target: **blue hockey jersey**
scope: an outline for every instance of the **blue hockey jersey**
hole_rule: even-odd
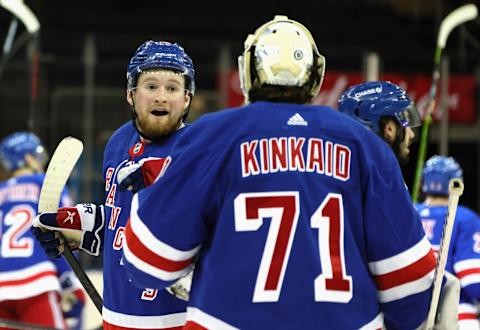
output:
[[[160,288],[167,286],[195,266],[189,306],[187,310],[187,328],[202,329],[352,329],[380,329],[384,324],[389,328],[414,329],[426,318],[430,300],[435,258],[404,184],[398,164],[390,148],[378,137],[348,117],[327,107],[261,102],[257,102],[246,106],[206,115],[197,121],[175,144],[168,169],[154,185],[136,194],[132,202],[131,218],[126,228],[124,246],[125,266],[132,280],[139,285]]]
[[[478,309],[476,306],[480,298],[480,217],[467,207],[459,205],[457,209],[446,265],[446,270],[456,276],[460,281],[461,288],[459,310],[459,325],[460,329],[480,329],[480,324],[478,320]],[[424,229],[435,250],[438,252],[443,232],[443,228],[447,207],[442,205],[430,206],[424,203],[416,205],[421,218]]]
[[[0,184],[0,301],[7,300],[15,300],[28,298],[50,291],[60,291],[59,276],[69,268],[63,258],[55,261],[49,259],[30,230],[32,221],[37,214],[39,197],[45,174],[33,174],[14,177]],[[71,200],[66,189],[62,194],[60,206],[71,206]]]
[[[117,174],[119,169],[141,159],[150,160],[144,164],[146,179],[153,181],[162,169],[170,150],[173,141],[188,128],[183,128],[162,142],[145,144],[141,142],[138,134],[130,121],[117,130],[109,140],[105,148],[103,170],[105,177],[105,215],[106,223],[103,258],[104,268],[103,311],[104,329],[179,329],[184,325],[186,318],[186,303],[163,290],[144,288],[139,289],[130,282],[122,266],[122,246],[124,231],[129,216],[131,201],[133,196],[132,192],[118,188],[117,181]]]

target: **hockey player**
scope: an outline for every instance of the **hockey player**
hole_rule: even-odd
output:
[[[435,257],[405,187],[397,161],[386,144],[353,120],[328,107],[307,105],[320,89],[325,67],[325,59],[319,52],[310,33],[303,25],[284,16],[277,16],[246,39],[244,54],[238,59],[243,92],[250,103],[243,107],[205,115],[176,141],[168,168],[154,185],[137,193],[133,198],[130,220],[125,229],[124,263],[132,281],[138,285],[162,289],[172,283],[195,266],[186,329],[354,329],[378,329],[382,328],[415,329],[426,319],[430,299]]]
[[[460,279],[461,291],[458,319],[460,329],[480,329],[476,304],[480,299],[480,217],[467,207],[459,205],[457,209],[456,218],[453,229],[446,269]],[[423,179],[422,190],[426,197],[424,202],[416,205],[420,215],[426,233],[433,246],[437,251],[441,240],[448,201],[448,186],[451,178],[463,178],[463,172],[460,166],[452,157],[434,156],[427,161],[423,171]]]
[[[372,81],[355,85],[347,89],[341,96],[338,103],[338,110],[354,118],[366,127],[381,137],[392,149],[397,157],[400,165],[405,165],[409,159],[409,147],[412,142],[415,135],[412,129],[421,124],[420,116],[414,104],[407,95],[406,91],[395,84],[387,81]]]
[[[70,317],[75,324],[81,324],[81,314],[85,298],[79,282],[63,259],[59,259],[54,262],[48,258],[29,230],[31,223],[37,212],[39,196],[44,177],[44,166],[48,158],[44,148],[36,135],[26,132],[18,132],[5,137],[0,144],[0,160],[5,169],[11,173],[11,178],[4,182],[0,183],[0,212],[1,216],[0,237],[0,319],[9,320],[54,328],[65,328],[64,320],[59,299],[69,297],[69,306],[64,315],[66,319]],[[62,195],[62,205],[71,205],[71,201],[66,191]]]
[[[129,63],[127,73],[127,100],[132,110],[132,121],[125,124],[114,133],[107,143],[104,154],[103,172],[105,177],[105,200],[103,205],[80,204],[70,209],[59,209],[57,213],[40,215],[35,221],[52,230],[63,230],[66,225],[72,228],[83,228],[78,233],[77,246],[93,255],[99,255],[103,248],[104,275],[103,304],[103,329],[180,329],[186,322],[186,302],[171,295],[166,291],[148,288],[138,288],[130,282],[123,267],[122,247],[125,228],[129,215],[133,192],[151,184],[169,161],[168,156],[173,142],[187,130],[184,123],[195,88],[193,63],[182,47],[175,43],[149,40],[139,46]],[[52,256],[58,255],[62,248],[58,240],[47,239],[39,233],[39,238]],[[69,212],[74,215],[73,221],[63,221],[69,217]],[[66,229],[65,236],[71,237],[71,230]]]

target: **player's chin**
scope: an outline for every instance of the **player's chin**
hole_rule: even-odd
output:
[[[162,138],[172,134],[174,132],[175,132],[179,124],[178,121],[156,121],[151,123],[150,122],[144,130],[141,130],[148,136],[156,138]]]

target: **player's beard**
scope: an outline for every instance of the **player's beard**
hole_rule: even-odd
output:
[[[132,107],[132,119],[135,127],[140,135],[144,138],[150,141],[156,141],[161,140],[168,136],[177,130],[180,126],[182,122],[183,118],[182,119],[183,113],[170,113],[164,116],[166,120],[161,123],[157,121],[153,121],[149,119],[150,114],[140,115],[136,112],[134,107]]]
[[[397,125],[397,130],[395,136],[395,138],[391,141],[385,140],[390,146],[394,152],[400,165],[402,166],[406,165],[409,161],[409,153],[407,152],[408,144],[407,146],[408,141],[404,141],[405,139],[406,133],[405,128],[401,127],[400,129]]]

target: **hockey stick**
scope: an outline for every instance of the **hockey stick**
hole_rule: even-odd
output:
[[[17,329],[24,330],[22,329],[29,330],[57,330],[59,329],[43,326],[37,325],[29,323],[18,322],[10,320],[0,319],[0,327],[4,328],[13,329]]]
[[[476,5],[472,4],[467,4],[456,9],[446,16],[441,23],[437,39],[436,47],[434,55],[434,66],[431,85],[429,93],[430,100],[429,104],[436,96],[438,82],[440,77],[439,67],[443,49],[445,48],[446,43],[451,31],[456,27],[468,21],[477,18],[478,12]],[[432,121],[431,110],[429,106],[424,116],[421,134],[418,154],[412,190],[412,201],[416,204],[418,196],[421,174],[425,159],[429,127]]]
[[[450,245],[451,237],[455,220],[456,212],[460,197],[463,193],[464,186],[462,180],[456,178],[449,181],[449,193],[448,206],[445,218],[442,239],[440,244],[439,253],[437,257],[437,264],[434,277],[432,298],[425,329],[428,330],[432,330],[435,322],[436,315],[443,278]]]
[[[55,151],[48,166],[43,184],[41,190],[38,208],[38,213],[49,212],[57,212],[62,192],[69,177],[73,169],[83,150],[83,145],[81,141],[72,137],[66,137],[60,142]],[[89,296],[101,315],[103,302],[101,297],[75,257],[74,257],[66,240],[62,237],[65,242],[63,245],[64,247],[63,255],[74,272]]]

